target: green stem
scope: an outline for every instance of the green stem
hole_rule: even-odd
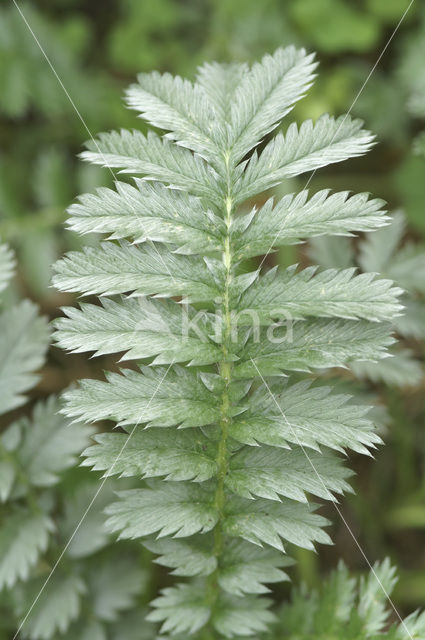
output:
[[[232,219],[233,204],[231,195],[230,176],[228,159],[226,155],[227,181],[227,193],[225,201],[225,217],[227,232],[224,245],[223,260],[225,267],[225,278],[222,305],[222,356],[219,366],[219,373],[223,380],[224,384],[221,400],[220,436],[216,460],[217,464],[217,485],[214,500],[214,505],[218,514],[218,521],[214,529],[214,554],[217,560],[217,570],[210,576],[207,595],[210,607],[213,609],[217,601],[219,594],[218,576],[220,564],[220,558],[224,549],[224,535],[222,525],[226,500],[225,491],[225,482],[228,471],[230,457],[228,447],[228,435],[231,416],[230,386],[232,378],[232,371],[231,346],[232,332],[230,298],[230,288],[233,276],[233,265],[230,241],[230,230]]]

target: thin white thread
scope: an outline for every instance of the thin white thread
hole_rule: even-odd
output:
[[[94,502],[99,494],[128,443],[140,423],[140,419],[134,426],[112,466],[109,472],[105,477],[55,564],[13,638],[15,640],[63,557]],[[116,181],[116,175],[107,162],[97,143],[57,72],[18,5],[16,0],[12,0],[21,17],[29,30],[56,78],[89,135],[105,162],[106,166]],[[357,546],[363,557],[409,637],[414,640],[408,629],[362,548],[337,505],[332,501],[333,505]],[[377,67],[385,52],[415,0],[411,0],[408,6],[386,44],[369,74],[363,84],[331,141],[332,143],[346,119],[350,114],[357,101]],[[305,449],[301,443],[267,383],[255,363],[251,358],[253,364],[288,426],[292,431],[298,443],[321,484],[327,493],[327,488]],[[148,407],[158,391],[173,363],[171,362],[149,402]],[[264,256],[259,268],[260,268],[269,254],[279,233],[277,233],[267,252]],[[315,169],[310,176],[304,188],[308,187],[318,169]],[[157,249],[156,245],[152,242],[160,258],[170,275],[174,280]]]
[[[401,623],[409,638],[414,640],[390,596],[382,583],[373,566],[368,559],[364,551],[336,503],[332,501],[334,507],[349,533],[381,589]],[[353,101],[349,109],[333,137],[331,141],[331,144],[351,112],[382,58],[413,4],[414,0],[411,0],[385,45],[379,56]],[[297,441],[318,479],[326,490],[326,487],[320,475],[317,471],[305,448],[300,442],[296,433],[293,429],[286,417],[283,411],[258,368],[255,362],[251,359],[252,362],[288,426],[292,431]],[[272,249],[276,238],[280,235],[278,230],[266,254],[264,255],[259,267],[260,269]],[[307,188],[317,171],[316,168],[311,174],[304,187],[303,190]]]
[[[410,639],[414,640],[389,594],[382,583],[373,566],[367,557],[363,549],[335,501],[331,501],[334,507],[342,521],[355,543],[362,556],[376,580],[381,589]],[[290,430],[297,444],[301,449],[326,493],[330,493],[304,446],[299,439],[297,434],[283,411],[271,389],[258,368],[252,357],[250,359],[258,374]]]
[[[387,49],[400,27],[415,0],[411,0],[409,4],[389,38],[368,75],[354,99],[348,111],[345,115],[343,119],[331,140],[330,145],[332,144],[358,100],[385,53]],[[280,229],[273,239],[268,250],[264,256],[258,268],[260,269],[273,247],[275,241],[279,235]],[[311,174],[304,186],[303,190],[307,189],[318,169],[317,167]]]
[[[136,429],[139,425],[142,418],[140,418],[133,427],[112,465],[108,472],[105,475],[100,485],[70,537],[42,586],[38,594],[32,603],[27,613],[21,622],[19,627],[12,639],[16,640],[25,623],[42,594],[65,554],[95,501],[102,490],[109,477],[112,476],[114,469],[122,454],[126,448]],[[145,411],[148,409],[152,401],[158,392],[170,369],[173,364],[173,361],[168,367],[156,388],[147,405]]]
[[[61,561],[83,522],[112,472],[115,466],[129,442],[141,420],[141,418],[133,427],[111,468],[104,478],[69,539],[55,563],[37,595],[19,626],[12,640],[16,640],[25,623],[42,594]],[[98,144],[56,70],[26,18],[16,1],[12,0],[13,3],[47,62],[50,68],[73,108],[88,134],[104,161],[105,166],[109,171],[115,180],[117,180],[117,176],[108,163]],[[174,361],[168,367],[164,375],[149,401],[146,408],[147,409],[160,388]],[[155,244],[150,241],[174,283],[175,279],[164,262],[164,261]]]

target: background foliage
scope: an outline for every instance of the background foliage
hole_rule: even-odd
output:
[[[338,114],[348,110],[408,4],[405,0],[287,0],[210,0],[158,0],[149,3],[136,0],[106,0],[98,2],[40,0],[20,6],[91,132],[136,125],[134,114],[122,108],[121,93],[137,72],[155,69],[192,76],[197,65],[206,59],[251,60],[290,42],[318,51],[321,80],[294,112],[294,119],[315,118],[325,111]],[[49,289],[51,263],[66,249],[78,247],[79,239],[63,229],[65,207],[80,193],[111,181],[107,171],[78,162],[76,156],[89,134],[70,103],[12,2],[3,2],[0,11],[0,237],[15,249],[20,267],[15,283],[4,295],[11,300],[29,295],[47,314],[54,315],[58,306],[73,301]],[[384,384],[380,379],[362,383],[362,391],[383,399],[390,412],[384,423],[386,446],[377,452],[375,461],[356,460],[358,477],[354,484],[358,495],[344,499],[342,507],[344,515],[371,560],[389,555],[401,574],[394,596],[396,604],[407,612],[425,600],[425,466],[423,380],[419,373],[412,384]],[[422,2],[416,0],[373,75],[351,109],[378,135],[379,144],[367,157],[325,169],[309,185],[312,190],[329,187],[339,190],[370,191],[388,201],[391,209],[403,208],[407,218],[406,240],[417,245],[425,240],[425,159],[421,154],[425,114],[425,10]],[[336,548],[322,550],[320,559],[306,551],[298,555],[298,576],[314,587],[341,556],[352,570],[364,570],[364,561],[342,522],[333,529]],[[105,357],[90,365],[79,355],[67,356],[52,348],[40,382],[32,393],[33,401],[58,391],[77,378],[97,376],[107,363]],[[318,245],[287,250],[267,259],[285,265],[298,261],[307,264],[312,251],[321,251]],[[423,367],[424,349],[420,335],[407,336],[405,346],[415,353],[415,360]],[[425,275],[422,261],[414,267],[421,285],[415,288],[415,299],[423,296]],[[305,187],[305,179],[289,180],[281,191],[293,192]],[[357,242],[342,253],[359,264]],[[26,410],[16,409],[12,417],[18,417]],[[334,255],[322,247],[322,256]]]

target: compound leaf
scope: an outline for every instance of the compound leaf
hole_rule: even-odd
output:
[[[370,323],[366,321],[317,320],[301,322],[289,323],[282,330],[279,326],[261,334],[260,339],[249,339],[241,353],[241,363],[236,365],[234,371],[237,377],[243,377],[271,375],[280,375],[284,370],[307,371],[313,369],[329,367],[342,367],[354,361],[374,361],[386,357],[386,348],[395,342],[391,335],[391,329],[384,325]]]
[[[305,121],[299,129],[295,123],[289,126],[286,135],[278,134],[269,142],[259,156],[255,151],[245,168],[243,175],[235,185],[235,198],[239,202],[279,184],[284,178],[291,177],[310,171],[314,171],[321,167],[364,154],[371,148],[374,138],[369,132],[362,129],[362,120],[353,120],[347,115],[335,119],[325,114],[319,118],[315,124],[310,120]]]
[[[272,55],[267,55],[259,62],[255,63],[249,71],[244,74],[235,89],[231,105],[230,124],[230,141],[231,158],[234,163],[239,162],[262,138],[276,127],[279,122],[292,108],[295,102],[301,98],[306,90],[311,86],[314,77],[313,72],[317,65],[313,62],[314,56],[306,54],[305,50],[290,46],[284,49],[279,49]]]
[[[20,615],[27,615],[21,631],[23,637],[32,640],[49,640],[56,637],[58,633],[65,633],[71,624],[78,616],[81,610],[82,598],[86,590],[86,586],[79,576],[62,574],[56,571],[51,577],[42,592],[41,590],[45,582],[45,578],[35,579],[25,585],[22,589],[23,594],[19,604]],[[30,611],[30,608],[38,595],[39,597]]]
[[[381,442],[373,423],[367,415],[371,407],[351,403],[351,395],[332,393],[328,386],[311,386],[311,382],[307,380],[292,384],[278,383],[260,386],[248,399],[248,411],[233,419],[230,429],[231,436],[240,442],[253,446],[260,442],[275,447],[288,447],[292,444],[320,451],[320,447],[324,446],[342,452],[346,447],[363,454],[368,454],[369,450]]]
[[[4,587],[11,588],[19,580],[27,580],[31,569],[38,561],[40,554],[46,551],[50,536],[54,528],[53,523],[50,518],[43,514],[36,515],[27,510],[17,510],[9,514],[2,527],[0,534],[0,590]]]
[[[215,199],[220,191],[216,174],[199,156],[195,156],[188,150],[178,146],[152,132],[145,137],[140,131],[127,131],[123,130],[119,133],[113,132],[100,134],[96,141],[87,143],[87,150],[80,155],[83,159],[92,163],[104,166],[110,169],[119,168],[125,173],[144,174],[144,180],[160,181],[168,186],[210,199]]]
[[[83,466],[92,466],[94,470],[100,470],[115,474],[119,474],[124,477],[137,475],[146,478],[165,476],[167,480],[177,481],[190,480],[202,482],[214,476],[217,470],[216,455],[216,445],[200,432],[191,430],[177,431],[173,429],[136,430],[132,435],[122,434],[100,434],[95,437],[96,445],[90,447],[83,452],[84,459]],[[119,455],[125,450],[125,456]]]
[[[109,506],[106,511],[109,516],[107,525],[113,533],[119,531],[121,538],[132,538],[148,536],[155,533],[160,537],[166,536],[185,537],[191,536],[197,533],[204,533],[211,530],[217,522],[218,514],[213,504],[213,495],[210,490],[200,485],[179,483],[167,483],[166,486],[152,489],[137,489],[120,492],[120,501]]]
[[[154,72],[149,74],[145,73],[139,74],[137,78],[138,83],[130,86],[126,92],[127,104],[140,113],[140,117],[156,127],[167,130],[167,138],[175,141],[180,145],[188,148],[198,153],[214,165],[220,157],[220,145],[216,143],[223,138],[224,132],[217,122],[217,115],[213,106],[200,86],[178,76],[174,77],[168,73],[162,74]]]
[[[107,188],[98,189],[96,194],[85,194],[79,197],[79,202],[72,204],[69,208],[68,228],[81,234],[92,233],[107,234],[109,239],[130,239],[135,243],[141,243],[149,240],[179,245],[179,251],[185,253],[205,253],[220,250],[222,246],[222,220],[210,211],[206,211],[200,199],[180,191],[168,189],[158,182],[152,183],[136,179],[136,186],[117,181],[115,185],[115,190]]]
[[[323,531],[323,527],[329,524],[325,518],[314,513],[315,506],[311,504],[303,504],[284,499],[280,502],[271,503],[267,500],[259,499],[254,501],[241,498],[232,498],[227,504],[224,522],[224,531],[231,536],[238,536],[254,544],[261,545],[265,544],[284,552],[283,541],[287,542],[306,549],[314,549],[314,542],[327,544],[331,542],[328,534]]]
[[[215,280],[202,258],[191,258],[174,254],[160,245],[144,246],[142,249],[124,242],[120,245],[105,243],[99,248],[87,248],[82,252],[71,252],[56,263],[53,283],[59,290],[77,292],[86,295],[110,295],[128,293],[135,295],[153,295],[164,296],[181,295],[186,297],[187,301],[201,301],[212,300],[220,293]]]
[[[75,424],[71,426],[68,420],[59,414],[61,403],[53,396],[44,403],[39,403],[35,406],[31,420],[24,417],[17,423],[23,434],[22,441],[16,454],[21,467],[25,470],[25,474],[31,485],[42,487],[53,485],[58,481],[58,474],[76,463],[77,456],[88,443],[93,430],[85,424]]]
[[[273,270],[258,278],[243,294],[239,304],[242,309],[248,309],[256,314],[260,322],[283,314],[284,318],[305,318],[309,316],[328,317],[337,317],[351,319],[365,319],[373,321],[388,321],[402,311],[402,305],[397,301],[403,290],[393,286],[392,281],[382,279],[371,273],[355,275],[356,269],[348,269],[342,270],[330,269],[317,273],[316,267],[309,267],[297,273],[294,266],[279,274]],[[246,316],[240,313],[239,322],[246,320]]]
[[[242,449],[231,458],[229,473],[226,479],[226,486],[241,497],[250,498],[257,496],[271,500],[280,500],[281,496],[306,503],[307,499],[306,492],[329,500],[334,500],[333,493],[342,493],[351,489],[346,480],[352,473],[344,468],[336,457],[314,452],[307,452],[300,447],[296,447],[289,450],[263,446]]]
[[[147,616],[147,620],[154,622],[162,622],[161,631],[163,633],[171,632],[173,635],[181,633],[193,634],[206,624],[211,614],[211,610],[205,602],[202,592],[193,585],[185,584],[179,584],[175,586],[163,589],[160,596],[153,601],[152,606],[156,608]]]
[[[328,190],[321,190],[308,198],[308,191],[304,190],[296,195],[290,194],[285,196],[275,204],[271,197],[261,208],[236,219],[232,229],[236,254],[238,259],[264,254],[279,246],[297,243],[306,238],[330,234],[351,236],[354,232],[371,231],[382,227],[387,219],[382,209],[383,201],[378,199],[370,199],[367,193],[352,195],[347,191],[332,193]],[[335,267],[347,265],[331,264]]]
[[[48,344],[49,336],[46,320],[37,315],[37,307],[28,301],[24,301],[13,307],[3,312],[0,316],[0,414],[20,406],[25,402],[24,394],[36,384],[38,377],[34,372],[38,370],[43,363]]]
[[[177,303],[171,300],[160,300],[141,297],[135,298],[122,298],[117,301],[105,297],[101,299],[102,306],[82,303],[80,310],[70,307],[63,309],[67,317],[58,319],[55,323],[56,331],[54,336],[61,347],[75,352],[94,351],[96,356],[113,353],[124,352],[120,360],[142,359],[156,356],[155,364],[168,364],[172,362],[189,361],[191,365],[210,364],[216,362],[220,356],[220,347],[209,338],[214,332],[213,322],[214,318],[206,312],[197,311],[191,306]]]
[[[113,419],[123,425],[144,423],[153,426],[165,427],[179,424],[184,427],[191,427],[205,425],[213,422],[220,417],[220,408],[217,404],[215,394],[210,391],[199,376],[190,370],[175,366],[173,368],[155,367],[156,368],[142,367],[141,371],[123,370],[121,374],[106,373],[107,382],[95,380],[82,380],[79,388],[66,391],[64,397],[66,404],[65,411],[68,416],[91,421]]]

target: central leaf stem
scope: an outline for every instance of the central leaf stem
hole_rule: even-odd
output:
[[[224,242],[223,259],[225,270],[224,288],[221,308],[222,328],[222,336],[221,341],[222,356],[219,366],[219,373],[223,381],[223,388],[221,399],[220,435],[217,453],[217,485],[214,500],[214,505],[218,515],[218,521],[214,529],[214,547],[213,551],[217,561],[217,570],[210,576],[209,585],[209,603],[212,610],[217,601],[219,594],[218,576],[220,561],[224,548],[223,522],[225,505],[225,482],[228,471],[229,463],[228,435],[231,418],[231,409],[230,386],[232,378],[232,369],[233,365],[231,352],[232,328],[232,320],[230,304],[230,289],[233,276],[233,265],[230,239],[233,205],[231,193],[228,157],[226,157],[227,179],[227,192],[225,204],[226,237]]]

